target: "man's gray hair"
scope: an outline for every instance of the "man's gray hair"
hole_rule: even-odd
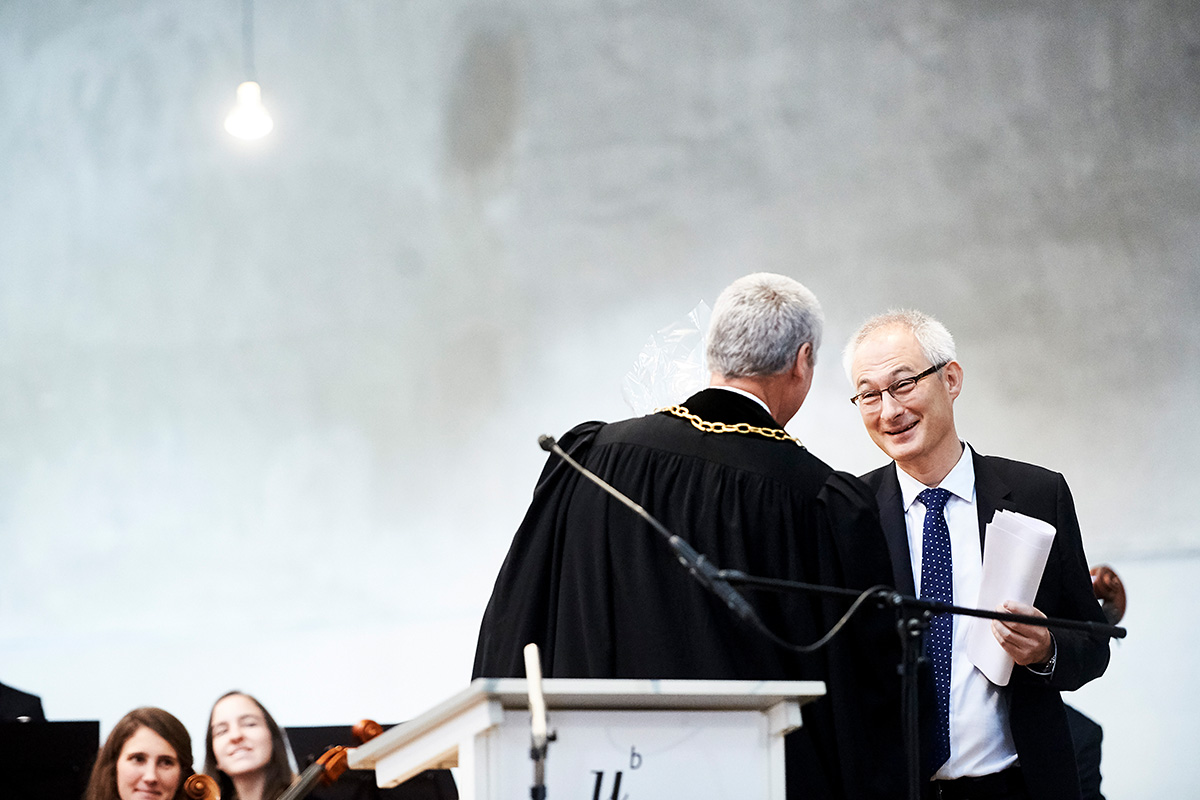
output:
[[[809,362],[814,364],[822,333],[824,317],[817,298],[802,284],[785,276],[769,273],[755,273],[736,280],[722,292],[715,302],[708,335],[707,354],[709,370],[727,379],[731,378],[776,375],[793,367],[799,348],[806,343],[813,345]]]
[[[946,327],[932,316],[916,310],[902,309],[887,312],[868,319],[852,336],[843,353],[843,366],[848,377],[853,384],[852,365],[858,346],[872,334],[882,329],[893,327],[902,327],[912,332],[924,356],[932,365],[945,363],[956,359],[956,351],[954,339]]]

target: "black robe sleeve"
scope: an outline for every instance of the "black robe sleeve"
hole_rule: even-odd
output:
[[[555,650],[555,626],[561,574],[562,532],[561,518],[579,476],[556,455],[550,454],[535,489],[532,502],[514,538],[498,576],[481,624],[472,677],[525,677],[523,649],[530,642],[538,643],[542,656],[544,675],[553,676],[553,664],[546,661]],[[602,422],[586,422],[575,427],[561,437],[558,444],[575,459],[582,459],[603,426]]]

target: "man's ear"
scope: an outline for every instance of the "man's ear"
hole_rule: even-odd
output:
[[[793,366],[793,370],[795,374],[799,375],[812,369],[812,344],[807,342],[799,346]]]
[[[952,399],[956,398],[961,391],[963,384],[963,371],[961,365],[956,361],[951,361],[942,369],[947,389]]]

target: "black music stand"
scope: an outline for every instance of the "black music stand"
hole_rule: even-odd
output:
[[[0,722],[0,774],[4,775],[3,797],[7,800],[78,800],[84,794],[99,747],[99,721],[56,722]]]

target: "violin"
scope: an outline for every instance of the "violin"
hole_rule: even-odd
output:
[[[302,800],[318,785],[328,786],[335,782],[347,770],[349,749],[339,745],[326,750],[316,761],[305,770],[279,798],[279,800]],[[352,727],[352,734],[359,743],[363,744],[382,733],[384,728],[375,721],[363,719]]]
[[[1122,581],[1112,568],[1106,565],[1099,565],[1090,569],[1094,595],[1101,604],[1102,610],[1110,624],[1116,625],[1124,616],[1126,609],[1126,592]]]
[[[184,792],[190,800],[219,800],[220,796],[219,786],[215,778],[203,773],[197,773],[188,777],[184,784]]]

